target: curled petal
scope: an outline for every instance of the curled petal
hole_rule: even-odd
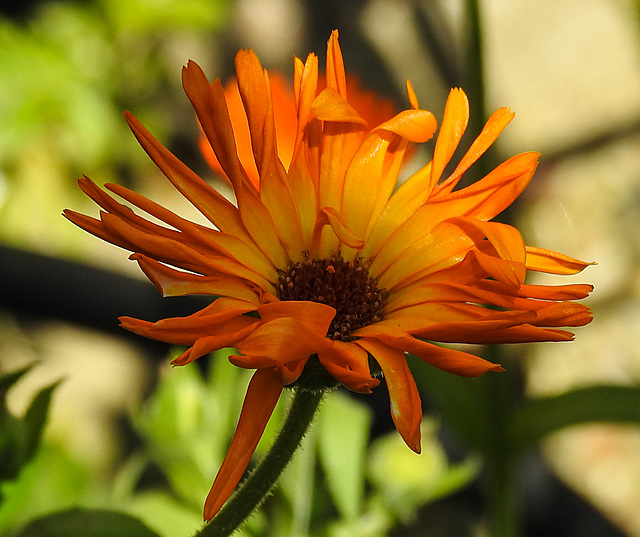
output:
[[[335,315],[336,311],[333,307],[321,303],[306,301],[278,301],[267,304],[263,304],[258,308],[258,312],[262,320],[266,322],[283,317],[288,317],[293,318],[313,332],[318,336],[324,336],[328,330],[329,326]]]
[[[418,100],[412,85],[410,81],[406,79],[406,86],[407,94],[411,107],[415,110],[419,109]]]
[[[204,518],[207,522],[214,517],[236,487],[248,465],[283,389],[279,376],[275,370],[269,369],[261,369],[255,373],[249,385],[236,430],[225,458],[205,502],[204,509]]]
[[[380,129],[391,132],[411,142],[419,143],[423,143],[431,139],[437,127],[436,119],[431,112],[423,110],[406,110],[397,114],[390,120],[376,127],[376,130]]]
[[[350,230],[341,213],[331,207],[323,207],[320,211],[319,217],[316,224],[318,230],[328,224],[342,243],[351,248],[358,250],[362,248],[365,240],[357,236]]]
[[[330,122],[338,122],[355,123],[366,126],[366,122],[339,92],[328,86],[316,97],[311,107],[313,114],[317,119]]]
[[[234,359],[234,364],[244,367],[253,368],[271,367],[277,364],[282,364],[307,358],[311,355],[328,347],[326,338],[315,333],[296,319],[284,317],[267,322],[254,330],[251,334],[238,344],[238,350],[244,355]]]
[[[380,366],[384,375],[389,392],[391,415],[398,431],[408,446],[417,453],[421,452],[420,425],[422,418],[422,410],[420,397],[414,380],[408,367],[405,354],[403,350],[386,344],[380,340],[370,339],[360,339],[356,343],[369,352]]]
[[[356,392],[365,393],[370,393],[372,388],[379,384],[379,380],[372,377],[369,369],[367,352],[357,345],[340,341],[329,340],[332,345],[327,350],[319,352],[318,355],[320,362],[329,373],[346,387]]]

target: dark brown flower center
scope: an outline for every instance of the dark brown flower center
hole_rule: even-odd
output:
[[[360,328],[383,319],[388,293],[378,288],[376,280],[370,277],[366,266],[359,260],[347,262],[337,255],[328,259],[312,260],[290,264],[287,270],[280,271],[277,292],[279,300],[311,301],[329,305],[337,311],[327,333],[327,337],[334,340],[349,341],[353,340],[352,333]]]

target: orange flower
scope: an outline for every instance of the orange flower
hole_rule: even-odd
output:
[[[183,84],[202,129],[234,191],[237,203],[228,201],[165,148],[128,112],[125,117],[141,145],[171,182],[213,225],[200,226],[121,186],[106,185],[107,189],[166,225],[154,224],[116,201],[86,177],[79,180],[80,188],[104,209],[99,220],[66,210],[65,217],[94,235],[129,250],[147,276],[165,296],[201,294],[213,297],[210,305],[188,317],[164,319],[154,323],[127,317],[120,318],[122,326],[144,336],[189,347],[173,363],[180,366],[225,346],[239,349],[232,363],[255,370],[232,443],[205,504],[204,518],[210,520],[229,497],[245,470],[283,388],[292,384],[316,390],[339,384],[366,394],[380,382],[369,369],[370,357],[380,369],[389,389],[392,418],[409,448],[420,452],[421,402],[405,356],[408,352],[436,367],[458,375],[475,376],[503,368],[471,354],[432,343],[500,343],[571,340],[572,334],[557,327],[583,325],[591,321],[588,307],[575,302],[591,292],[590,284],[546,286],[524,284],[527,270],[559,274],[577,274],[588,264],[545,249],[526,246],[516,228],[490,220],[511,204],[532,178],[539,154],[525,153],[512,157],[475,184],[454,190],[464,173],[484,153],[514,116],[507,108],[497,110],[450,175],[442,177],[465,130],[469,113],[467,98],[459,88],[449,94],[432,161],[395,189],[409,142],[427,142],[437,129],[432,113],[420,109],[410,83],[406,86],[411,107],[377,125],[369,125],[350,104],[337,31],[328,41],[325,90],[317,91],[318,61],[312,53],[304,63],[296,58],[294,84],[296,130],[290,165],[281,162],[274,124],[274,101],[268,75],[252,51],[241,50],[236,57],[237,83],[248,122],[256,183],[239,155],[224,90],[219,80],[210,83],[198,65],[191,61],[183,70]]]

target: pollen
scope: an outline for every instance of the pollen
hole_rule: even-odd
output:
[[[337,312],[327,332],[327,338],[343,341],[350,341],[354,339],[353,332],[360,328],[379,321],[383,319],[388,296],[388,291],[378,288],[377,281],[369,276],[366,264],[359,260],[348,262],[337,255],[328,259],[312,260],[290,264],[287,270],[280,271],[277,286],[278,299],[285,301],[312,301],[332,306]]]

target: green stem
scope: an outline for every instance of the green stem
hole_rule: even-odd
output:
[[[311,391],[296,389],[287,416],[281,430],[269,451],[251,474],[240,484],[239,488],[212,520],[209,524],[197,533],[195,537],[225,537],[231,535],[261,504],[267,496],[282,472],[290,461],[308,430],[323,395],[324,391]]]
[[[517,455],[514,451],[511,430],[511,425],[513,418],[513,409],[517,407],[521,397],[521,392],[518,362],[510,359],[505,353],[503,348],[497,345],[492,345],[486,348],[488,360],[503,364],[507,372],[502,374],[484,376],[481,380],[484,390],[482,394],[486,412],[485,417],[489,431],[484,449],[484,453],[487,482],[488,534],[492,537],[517,537],[521,534],[519,524],[519,504],[516,476]]]
[[[484,68],[484,59],[482,27],[481,15],[478,0],[466,0],[465,4],[466,18],[468,26],[467,49],[467,92],[469,95],[472,111],[470,119],[470,129],[477,135],[481,130],[484,124],[486,112],[485,113]]]
[[[514,466],[512,461],[505,459],[499,460],[487,461],[489,485],[489,493],[488,534],[494,537],[516,537],[520,534],[518,520],[517,496],[515,491]]]

